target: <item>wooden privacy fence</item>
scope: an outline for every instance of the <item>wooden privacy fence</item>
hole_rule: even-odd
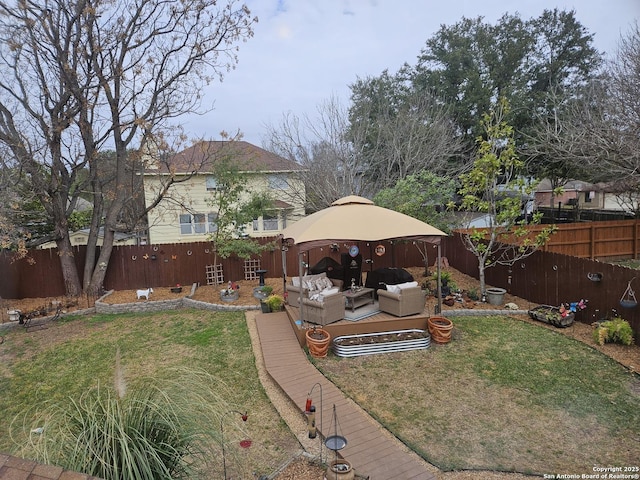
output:
[[[576,314],[576,321],[590,323],[611,316],[614,310],[630,323],[634,331],[635,344],[640,344],[640,307],[626,308],[621,306],[620,301],[629,284],[640,293],[640,271],[594,260],[579,258],[552,252],[538,251],[529,257],[517,262],[512,266],[494,266],[485,271],[487,285],[505,288],[509,293],[528,300],[531,304],[518,306],[525,309],[539,304],[558,305],[562,303],[576,302],[582,299],[588,299],[588,308]],[[460,236],[456,234],[447,238],[443,245],[443,253],[452,267],[473,277],[478,278],[478,260],[464,247]]]
[[[583,298],[589,300],[589,307],[576,315],[576,320],[588,323],[609,315],[613,309],[629,321],[635,332],[636,343],[640,342],[640,308],[621,308],[619,301],[629,283],[640,291],[640,272],[586,258],[580,258],[550,251],[539,251],[510,267],[498,266],[486,270],[487,284],[507,289],[510,293],[528,300],[531,305],[544,304],[558,305],[565,302],[574,302]],[[206,284],[206,266],[213,263],[213,253],[209,242],[136,246],[120,246],[115,248],[105,277],[105,289],[120,290],[193,284]],[[0,298],[13,298],[55,297],[65,295],[57,250],[30,251],[32,261],[20,260],[12,263],[10,255],[0,254]],[[556,244],[551,243],[545,250],[559,249],[562,244],[570,250],[577,245],[583,245],[586,237],[592,253],[601,252],[596,257],[612,256],[623,257],[636,256],[638,223],[634,221],[608,222],[604,225],[560,225],[560,232],[569,227],[565,235],[574,235],[574,242],[553,234]],[[422,256],[413,242],[381,242],[377,243],[355,242],[362,256],[362,273],[382,267],[404,267],[422,265]],[[477,259],[465,249],[458,234],[443,239],[442,252],[451,266],[478,279]],[[327,257],[341,264],[344,260],[351,243],[313,249],[302,254],[302,261],[311,267]],[[278,278],[283,276],[281,247],[263,252],[259,259],[261,268],[267,271],[266,277]],[[221,261],[226,280],[244,280],[244,260],[232,257]],[[298,275],[299,256],[296,248],[291,248],[285,252],[287,277]],[[86,247],[74,247],[78,267],[81,272]],[[427,248],[430,266],[434,264],[438,250],[430,244]],[[381,244],[384,248],[384,255],[376,255],[376,249]],[[600,282],[592,281],[593,273],[600,273]],[[610,239],[605,238],[608,231],[611,235]]]
[[[141,246],[118,246],[114,248],[105,276],[104,286],[106,290],[124,290],[154,287],[167,287],[176,285],[207,284],[207,266],[214,263],[212,244],[208,242],[168,244]],[[65,295],[64,284],[56,249],[30,251],[28,258],[13,262],[9,253],[0,254],[0,298],[13,298],[57,297]],[[393,245],[389,242],[381,242],[385,247],[386,254],[380,257],[373,252],[375,246],[365,242],[356,242],[366,262],[362,266],[364,271],[380,267],[417,265],[421,263],[420,253],[410,241]],[[267,271],[266,277],[278,278],[283,276],[283,263],[281,250],[279,244],[275,248],[267,250],[250,262]],[[311,267],[327,256],[340,263],[351,245],[339,245],[335,250],[329,246],[302,253],[302,261]],[[233,256],[227,259],[217,259],[223,266],[224,280],[236,281],[245,279],[245,260]],[[285,252],[287,276],[298,275],[299,256],[296,248],[292,248]],[[86,246],[77,246],[72,249],[78,270],[82,273],[86,250]],[[275,238],[261,239],[264,244],[273,242]],[[437,250],[433,249],[432,260]]]
[[[610,221],[588,222],[558,225],[558,229],[550,238],[549,242],[543,247],[543,251],[563,254],[583,258],[595,259],[614,258],[640,258],[640,220],[621,220],[619,221]],[[545,226],[532,226],[530,230],[538,231]]]

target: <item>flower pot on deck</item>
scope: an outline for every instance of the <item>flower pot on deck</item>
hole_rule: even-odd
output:
[[[306,341],[309,352],[313,357],[320,358],[326,357],[331,341],[331,337],[328,331],[320,328],[312,328],[305,332]]]

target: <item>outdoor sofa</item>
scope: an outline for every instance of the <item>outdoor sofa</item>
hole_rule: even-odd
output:
[[[301,288],[303,297],[308,298],[324,290],[337,287],[340,290],[342,290],[343,281],[338,279],[329,278],[325,272],[313,275],[307,275],[302,277],[302,285],[301,287],[300,277],[291,277],[291,282],[286,284],[287,298],[288,304],[294,307],[299,307],[300,305],[299,299]]]

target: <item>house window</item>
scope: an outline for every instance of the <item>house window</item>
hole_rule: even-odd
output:
[[[269,214],[265,214],[263,217],[263,230],[267,231],[271,231],[278,230],[278,217],[276,213],[275,215]]]
[[[209,213],[208,216],[208,231],[211,233],[217,232],[218,228],[217,221],[218,215],[215,213]]]
[[[284,190],[289,187],[286,175],[268,175],[268,185],[270,189],[280,190]]]
[[[192,218],[190,214],[180,214],[180,233],[183,235],[187,235],[192,234]]]
[[[182,235],[203,234],[216,232],[218,228],[217,223],[217,214],[213,213],[203,214],[205,213],[197,213],[193,214],[180,214],[180,231]]]
[[[206,190],[209,191],[214,191],[218,189],[218,183],[216,178],[212,176],[207,176],[205,181],[206,185]]]
[[[206,218],[205,214],[195,214],[193,215],[194,223],[194,230],[196,234],[202,234],[206,233],[206,227],[205,218]]]

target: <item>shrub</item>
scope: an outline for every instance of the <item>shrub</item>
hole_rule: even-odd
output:
[[[40,428],[32,429],[28,444],[23,447],[24,454],[46,463],[53,463],[68,469],[110,480],[166,480],[203,478],[198,470],[216,452],[211,448],[220,441],[218,430],[214,428],[228,407],[219,395],[222,385],[206,372],[177,370],[176,381],[148,379],[132,388],[126,388],[117,375],[115,388],[95,387],[88,390],[78,399],[69,398],[66,403],[47,406],[35,414],[35,422]]]
[[[281,295],[275,294],[273,294],[268,297],[265,301],[269,306],[273,312],[279,311],[281,310],[284,303],[284,299]]]
[[[472,288],[467,291],[467,296],[468,296],[470,300],[476,301],[479,300],[480,296],[479,298],[478,290],[476,288]]]
[[[625,345],[631,345],[633,342],[633,331],[628,321],[625,320],[620,317],[617,317],[610,320],[605,321],[599,324],[594,331],[593,336],[595,342],[600,345],[604,345],[604,343],[619,343]]]
[[[264,294],[268,296],[272,294],[273,290],[273,287],[269,285],[265,285],[261,287],[260,286],[260,291]]]
[[[444,290],[448,288],[450,292],[456,292],[459,290],[457,285],[453,279],[452,275],[449,271],[441,270],[440,274],[441,284]],[[431,277],[434,282],[436,286],[435,291],[437,291],[437,271]]]

